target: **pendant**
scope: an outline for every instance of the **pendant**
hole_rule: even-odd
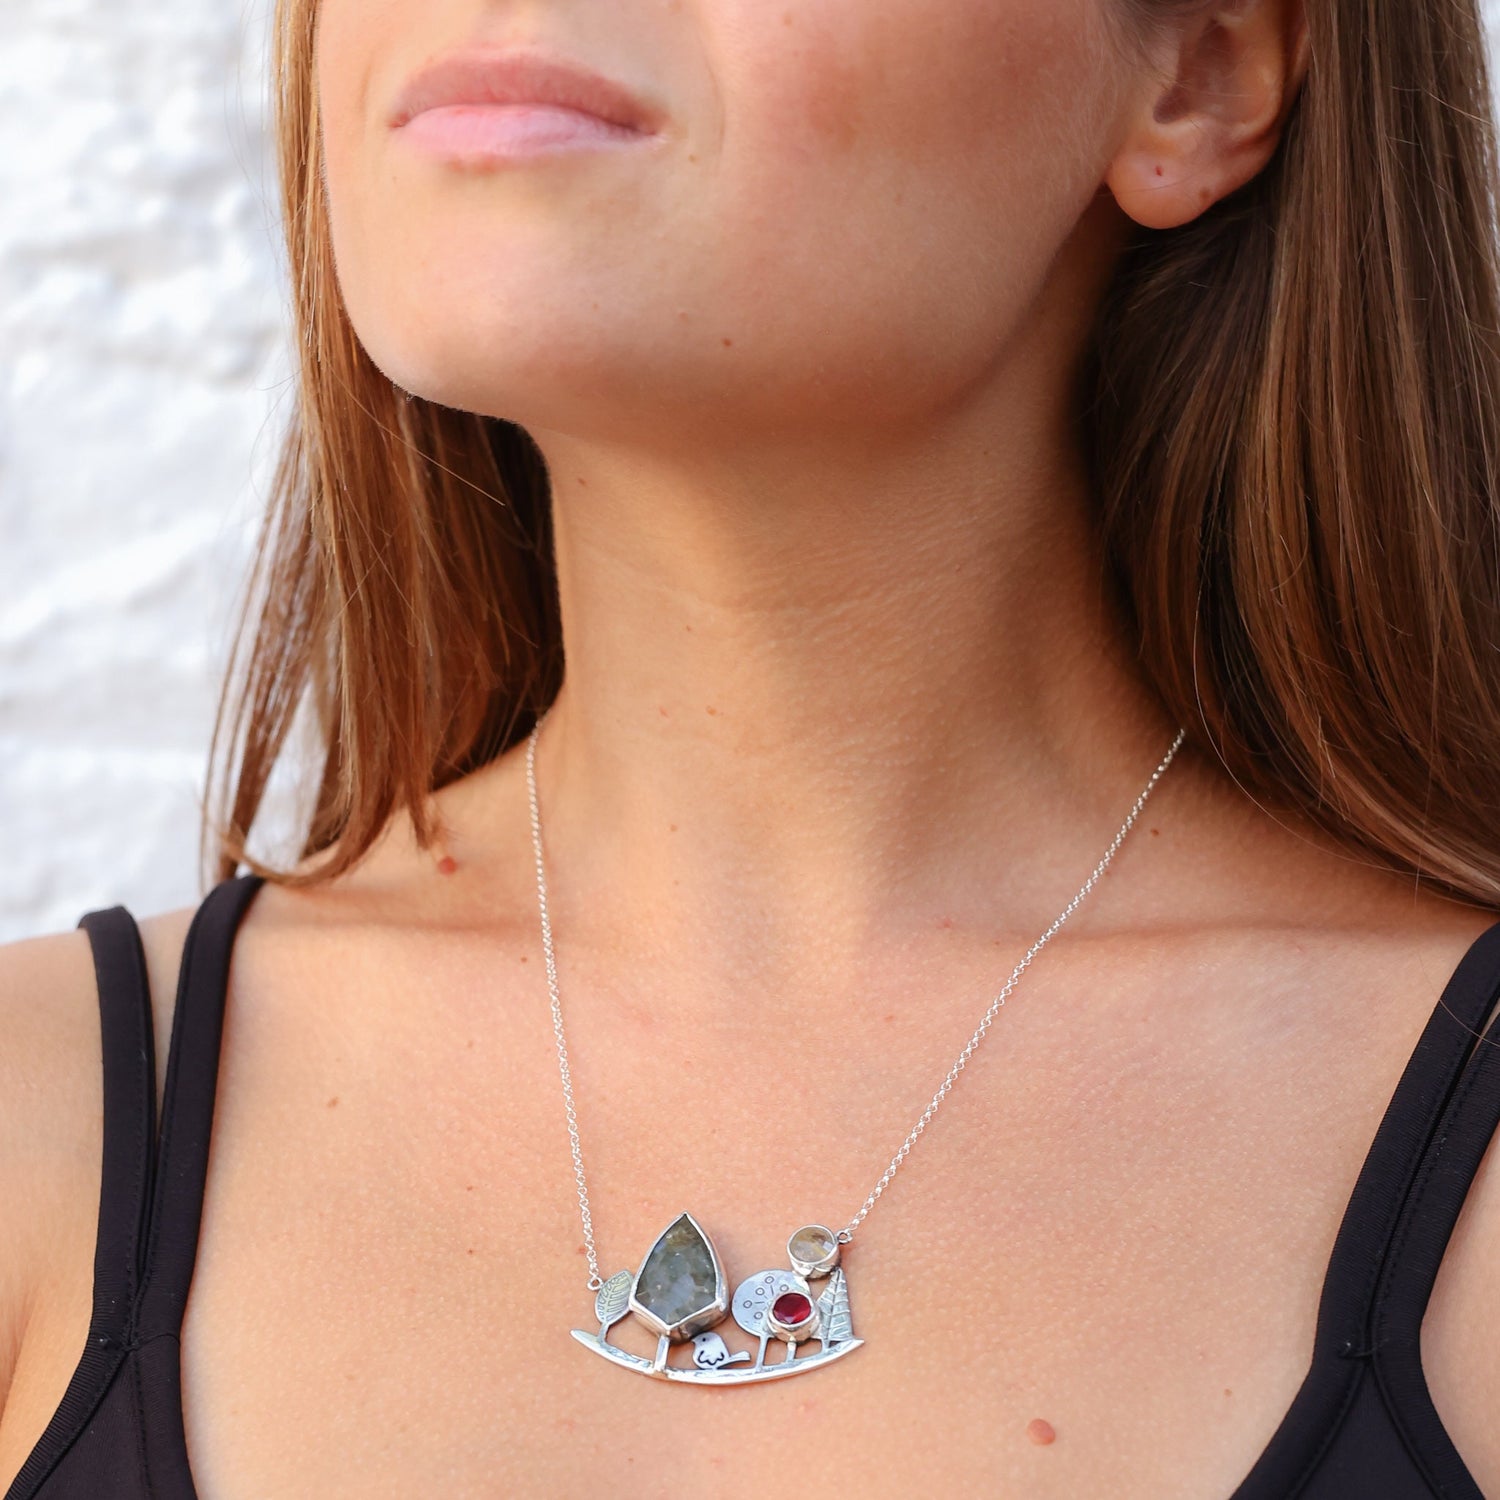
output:
[[[598,1290],[595,1308],[599,1331],[572,1330],[572,1336],[586,1347],[621,1366],[655,1378],[709,1385],[726,1385],[781,1378],[826,1365],[859,1347],[864,1341],[853,1336],[845,1271],[839,1264],[839,1239],[825,1225],[804,1225],[787,1240],[789,1267],[757,1272],[738,1284],[730,1296],[718,1250],[690,1213],[682,1213],[656,1240],[633,1277],[627,1269],[608,1278]],[[659,1337],[655,1359],[644,1359],[606,1341],[609,1328],[629,1312]],[[732,1351],[715,1327],[732,1314],[733,1323],[757,1341],[757,1349]],[[673,1345],[692,1343],[692,1366],[667,1363]],[[827,1289],[814,1301],[809,1282],[828,1277]],[[768,1362],[767,1351],[772,1339],[784,1345],[784,1354]],[[798,1356],[799,1346],[816,1339],[819,1352]]]

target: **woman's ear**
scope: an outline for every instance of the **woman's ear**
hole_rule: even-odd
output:
[[[1155,53],[1160,65],[1145,73],[1126,108],[1123,139],[1103,180],[1125,214],[1148,228],[1171,228],[1193,219],[1212,204],[1247,183],[1271,158],[1304,78],[1308,60],[1308,37],[1303,0],[1237,0],[1211,6],[1167,29]]]

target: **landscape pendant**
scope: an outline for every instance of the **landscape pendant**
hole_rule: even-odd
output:
[[[782,1378],[824,1366],[859,1347],[864,1340],[853,1337],[845,1270],[839,1264],[839,1240],[825,1225],[806,1225],[787,1240],[789,1268],[756,1272],[728,1293],[723,1267],[715,1247],[691,1214],[683,1213],[659,1235],[635,1274],[621,1270],[603,1283],[595,1300],[599,1331],[571,1330],[575,1340],[618,1365],[655,1378],[706,1385],[728,1385]],[[659,1337],[654,1359],[642,1358],[606,1341],[609,1327],[629,1312]],[[758,1343],[755,1350],[732,1351],[714,1328],[728,1316]],[[692,1365],[671,1365],[667,1360],[674,1344],[692,1343]],[[827,1289],[814,1301],[809,1283],[827,1277]],[[785,1347],[777,1358],[767,1360],[768,1346],[774,1341]],[[818,1353],[799,1354],[799,1345],[818,1340]]]

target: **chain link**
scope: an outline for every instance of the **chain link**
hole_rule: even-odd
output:
[[[1170,747],[1155,769],[1104,854],[1073,898],[1018,962],[933,1097],[857,1213],[835,1236],[840,1244],[846,1244],[889,1184],[958,1078],[1027,967],[1093,888],[1122,844],[1154,788],[1186,738],[1180,727]],[[564,1032],[548,906],[534,761],[537,740],[550,708],[539,717],[529,735],[526,762],[544,952],[574,1170],[589,1267],[588,1287],[594,1291],[603,1285],[597,1259]]]
[[[537,738],[547,713],[543,713],[534,726],[528,741],[527,758],[527,775],[546,969],[551,1000],[553,1023],[565,1100],[575,1178],[584,1233],[589,1274],[586,1286],[597,1291],[604,1283],[599,1270],[582,1158],[558,988],[555,958],[546,895],[545,869],[543,863],[539,806],[536,789],[534,761]]]

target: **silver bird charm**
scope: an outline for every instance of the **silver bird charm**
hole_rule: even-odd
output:
[[[752,1356],[746,1351],[739,1351],[731,1355],[721,1336],[715,1332],[705,1331],[694,1336],[691,1341],[694,1347],[693,1361],[701,1369],[715,1369],[742,1361],[749,1362]]]

